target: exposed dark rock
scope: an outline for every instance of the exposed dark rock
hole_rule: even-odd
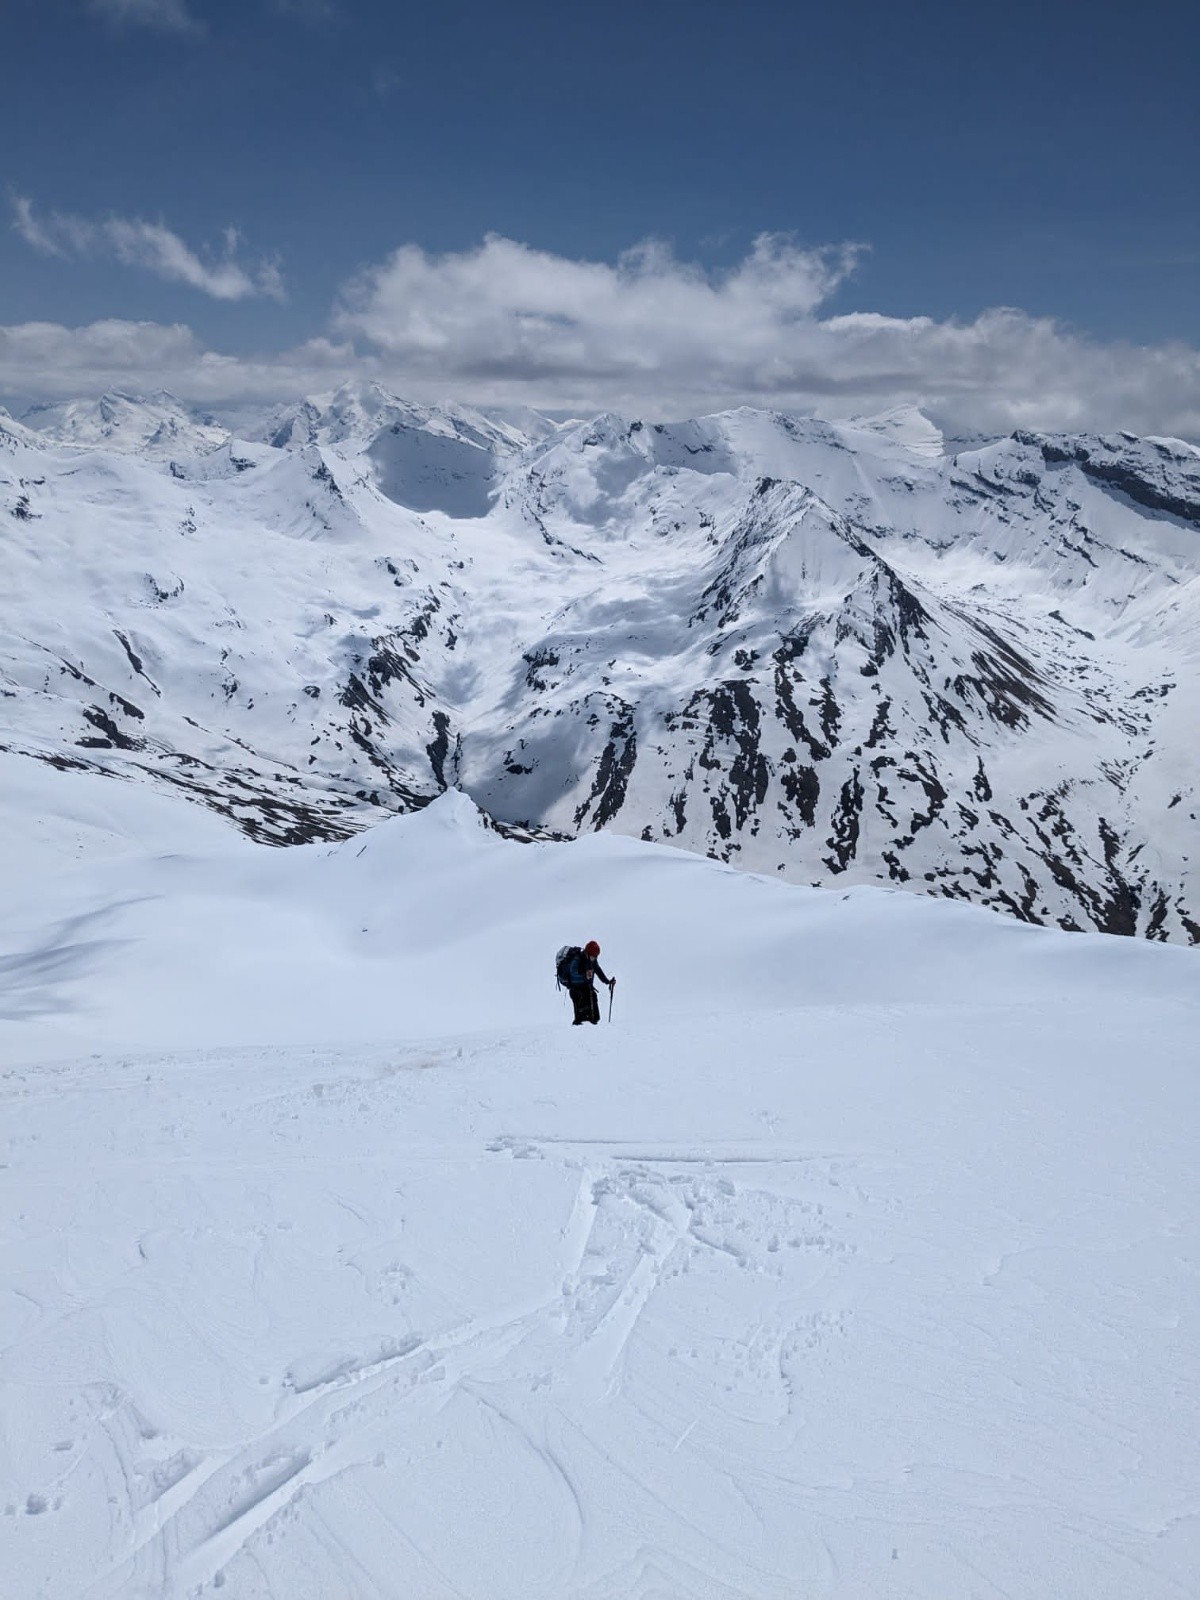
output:
[[[440,788],[446,788],[445,762],[450,748],[450,718],[444,711],[436,710],[433,714],[433,721],[436,732],[435,739],[426,747],[434,777]]]
[[[860,833],[860,823],[863,801],[863,791],[858,772],[854,770],[844,782],[838,802],[831,819],[833,833],[826,843],[831,855],[825,858],[825,863],[831,872],[839,873],[846,870],[856,854]]]
[[[617,815],[624,803],[629,780],[637,759],[637,741],[632,708],[622,703],[620,711],[612,723],[607,741],[601,754],[588,798],[575,811],[575,824],[578,828],[587,817],[592,828],[598,830]]]
[[[814,827],[816,820],[816,810],[820,797],[820,782],[816,769],[810,766],[796,764],[783,767],[779,774],[780,785],[791,808],[805,828]],[[789,834],[794,838],[798,836],[800,830],[792,829]]]

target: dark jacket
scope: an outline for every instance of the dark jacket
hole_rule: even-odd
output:
[[[609,980],[601,967],[586,956],[580,949],[571,959],[567,966],[567,980],[569,988],[592,987],[596,977],[603,983],[607,984]]]

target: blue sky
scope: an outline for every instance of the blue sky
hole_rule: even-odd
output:
[[[606,0],[603,4],[284,0],[6,0],[0,130],[8,215],[0,240],[4,328],[150,324],[189,330],[190,346],[145,345],[0,338],[0,388],[29,391],[90,380],[164,377],[202,394],[267,392],[352,369],[476,399],[665,406],[760,397],[798,406],[916,399],[953,410],[992,373],[1011,386],[1020,363],[1075,368],[1057,405],[1077,406],[1114,363],[1112,424],[1186,425],[1200,402],[1200,115],[1193,71],[1200,52],[1200,9],[1192,4],[1105,5],[789,4]],[[675,290],[694,291],[698,275],[711,292],[692,296],[697,348],[679,353],[684,331],[655,335]],[[745,299],[776,294],[775,312],[751,318],[743,360],[733,359]],[[588,301],[587,263],[616,274],[596,283],[608,321]],[[505,262],[487,256],[489,234],[525,249]],[[1154,385],[1170,398],[1159,424],[1145,398]],[[996,307],[1017,308],[1022,322],[978,321]],[[720,343],[723,359],[706,374],[702,340]],[[621,255],[650,239],[656,251],[620,268]],[[837,324],[845,316],[883,319],[879,326]],[[422,253],[393,272],[393,251]]]

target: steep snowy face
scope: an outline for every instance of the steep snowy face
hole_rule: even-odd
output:
[[[14,452],[19,444],[33,445],[39,442],[37,434],[15,419],[7,409],[0,405],[0,450]]]
[[[490,744],[476,730],[465,771],[468,787],[499,816],[534,816],[561,829],[610,825],[815,882],[877,878],[993,904],[1038,921],[1196,939],[1195,766],[1184,739],[1196,707],[1197,454],[1169,441],[1019,437],[955,457],[933,457],[928,432],[912,445],[913,426],[830,425],[742,412],[670,429],[600,419],[557,440],[525,469],[525,511],[559,551],[578,551],[599,565],[590,592],[559,612],[494,710],[509,717]]]
[[[8,514],[5,660],[0,684],[9,732],[3,743],[53,760],[164,780],[223,811],[253,836],[283,843],[354,832],[371,801],[408,809],[437,791],[426,754],[429,695],[414,681],[405,635],[420,636],[444,602],[417,574],[448,569],[455,541],[388,502],[369,480],[368,469],[318,445],[288,452],[232,441],[196,461],[172,460],[166,470],[137,456],[16,448],[0,465]],[[375,709],[374,694],[395,679],[411,687],[412,705]]]
[[[280,842],[349,833],[383,809],[407,810],[458,784],[505,825],[570,833],[601,828],[673,843],[799,882],[884,882],[993,905],[1032,921],[1200,942],[1195,718],[1200,699],[1200,451],[1177,440],[1022,435],[956,452],[918,412],[834,424],[743,410],[668,426],[615,418],[525,428],[458,407],[416,407],[368,384],[304,402],[185,453],[71,446],[16,428],[0,437],[0,493],[7,508],[8,621],[2,684],[10,748],[178,784],[226,812],[252,835]]]

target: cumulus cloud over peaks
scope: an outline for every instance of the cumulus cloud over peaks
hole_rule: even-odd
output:
[[[809,250],[777,236],[762,235],[743,262],[719,275],[679,261],[663,245],[643,245],[613,265],[570,260],[494,236],[472,251],[435,257],[409,245],[350,285],[335,318],[339,331],[369,345],[413,383],[482,398],[568,408],[691,413],[741,403],[839,413],[907,401],[925,406],[952,423],[981,428],[1143,426],[1200,433],[1200,356],[1185,346],[1146,349],[1090,342],[1051,321],[1008,309],[992,310],[969,322],[889,317],[867,311],[821,317],[821,308],[852,274],[863,247]]]
[[[226,230],[223,254],[215,260],[205,261],[165,224],[111,217],[99,222],[56,212],[40,219],[27,197],[13,196],[13,228],[33,249],[62,258],[106,256],[148,271],[165,280],[181,283],[219,300],[238,300],[258,295],[283,298],[282,280],[276,263],[264,260],[248,270],[235,259],[239,242],[236,230]]]
[[[485,372],[526,381],[612,373],[633,373],[695,365],[702,345],[708,348],[702,366],[720,358],[721,349],[737,349],[739,362],[756,366],[770,359],[778,330],[810,315],[853,270],[859,246],[806,251],[777,236],[761,235],[744,262],[719,277],[677,260],[665,246],[649,241],[624,254],[615,265],[567,259],[494,235],[473,251],[434,257],[412,244],[396,251],[383,265],[367,271],[346,291],[337,319],[341,328],[406,361],[451,364],[464,373]]]
[[[91,391],[109,384],[173,390],[194,400],[285,399],[329,389],[345,378],[372,377],[413,398],[527,406],[579,414],[606,409],[651,418],[682,417],[743,404],[840,416],[915,403],[950,428],[1003,432],[1015,427],[1136,431],[1200,438],[1200,352],[1182,344],[1147,347],[1092,341],[1053,322],[1010,309],[993,309],[969,321],[890,317],[864,310],[829,315],[828,300],[851,279],[861,247],[807,250],[779,237],[763,236],[734,268],[715,274],[679,260],[663,245],[645,244],[613,263],[572,260],[494,236],[473,250],[437,256],[407,245],[345,287],[326,333],[288,352],[263,358],[215,355],[184,329],[112,321],[74,330],[42,323],[0,330],[0,390],[46,397]],[[16,224],[36,248],[70,251],[72,219],[39,219],[27,207]]]

